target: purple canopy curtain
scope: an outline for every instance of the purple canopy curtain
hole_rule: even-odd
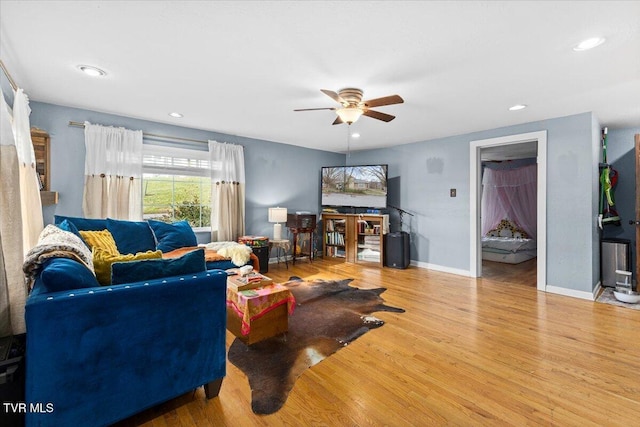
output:
[[[483,189],[481,203],[482,236],[497,226],[501,220],[508,219],[520,226],[531,238],[536,239],[537,235],[537,165],[530,165],[521,168],[506,170],[496,170],[485,168],[483,176]]]

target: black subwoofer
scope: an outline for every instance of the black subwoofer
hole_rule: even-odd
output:
[[[260,269],[259,272],[263,274],[268,273],[269,261],[269,246],[253,247],[252,249],[253,253],[258,257]]]
[[[389,267],[403,269],[408,267],[410,263],[410,237],[408,232],[395,232],[393,233],[389,233],[385,235],[385,265]]]

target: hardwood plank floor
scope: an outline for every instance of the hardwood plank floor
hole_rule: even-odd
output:
[[[284,281],[294,275],[304,278],[354,278],[352,285],[366,288],[387,287],[383,297],[388,305],[405,308],[405,313],[380,312],[375,315],[387,322],[384,326],[368,333],[304,373],[297,381],[284,407],[275,414],[260,417],[252,413],[250,390],[245,375],[229,363],[219,397],[206,401],[202,388],[125,420],[118,426],[248,426],[297,425],[360,426],[397,425],[495,425],[622,426],[637,425],[640,415],[640,311],[557,295],[537,292],[535,282],[535,261],[515,268],[496,263],[484,264],[485,278],[474,279],[412,267],[402,270],[355,265],[326,260],[299,261],[287,270],[283,264],[270,266],[268,275],[277,281]],[[233,335],[227,333],[227,346],[233,341]]]

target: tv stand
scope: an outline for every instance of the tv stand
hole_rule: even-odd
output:
[[[389,216],[377,214],[334,214],[322,213],[323,257],[338,259],[343,259],[347,262],[354,263],[359,263],[382,266],[384,265],[384,235],[388,233],[389,225]]]

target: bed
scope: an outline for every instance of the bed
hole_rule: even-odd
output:
[[[537,245],[534,239],[529,238],[528,234],[513,222],[507,219],[503,219],[496,228],[489,231],[482,238],[482,259],[485,260],[513,264],[518,264],[537,257]]]

